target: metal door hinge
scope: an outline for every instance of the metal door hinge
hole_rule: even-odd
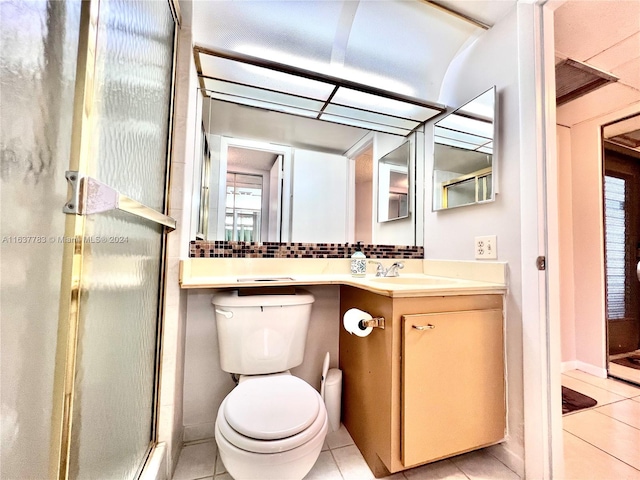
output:
[[[111,211],[117,209],[165,226],[171,231],[176,229],[176,220],[132,199],[120,193],[111,187],[91,177],[82,175],[75,171],[67,171],[66,176],[71,188],[71,197],[64,205],[63,212],[68,214],[89,215]]]
[[[538,270],[542,271],[546,270],[546,257],[544,256],[538,256],[536,260],[536,266]]]

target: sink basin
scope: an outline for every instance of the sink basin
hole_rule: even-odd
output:
[[[394,284],[397,285],[417,285],[421,286],[436,285],[441,285],[457,283],[456,279],[432,277],[426,276],[416,276],[414,277],[402,276],[396,277],[376,277],[369,280],[376,283]]]

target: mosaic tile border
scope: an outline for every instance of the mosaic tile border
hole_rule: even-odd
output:
[[[197,240],[190,242],[189,257],[194,258],[350,258],[355,251],[355,244],[323,243],[290,243],[268,242],[259,243],[249,242],[206,241]],[[424,259],[424,246],[407,246],[362,244],[362,250],[368,259]]]

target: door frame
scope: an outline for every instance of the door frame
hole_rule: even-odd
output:
[[[292,147],[267,142],[230,137],[221,136],[220,151],[218,194],[217,200],[218,204],[217,233],[218,239],[220,239],[220,232],[224,232],[225,224],[226,186],[226,178],[228,159],[228,151],[229,147],[237,147],[246,149],[263,151],[282,156],[283,179],[282,186],[281,203],[280,226],[280,242],[289,242],[291,231],[290,225],[291,211],[291,181]],[[263,216],[269,213],[263,211]]]
[[[606,235],[604,224],[604,179],[608,171],[616,170],[606,167],[606,163],[607,151],[620,155],[638,159],[638,166],[640,166],[640,155],[633,150],[625,151],[624,147],[617,145],[612,148],[606,144],[605,133],[605,128],[632,118],[640,116],[640,113],[633,113],[606,123],[601,126],[600,131],[600,138],[602,149],[601,159],[602,179],[602,194],[603,212],[601,220],[603,227],[603,236]],[[609,343],[610,339],[609,326],[609,321],[607,317],[606,295],[607,291],[606,268],[606,241],[603,237],[603,252],[602,263],[604,267],[604,280],[603,284],[605,301],[604,319],[605,329],[605,335],[604,350],[605,354],[607,375],[611,375],[609,371],[610,358],[610,348]],[[640,223],[640,205],[637,205],[635,214],[639,218],[635,219]],[[624,172],[616,172],[622,174]],[[636,348],[640,348],[639,344]],[[640,291],[640,286],[637,290]],[[637,191],[640,191],[639,187]],[[640,225],[636,228],[640,228]]]
[[[521,155],[520,164],[521,210],[522,325],[523,335],[524,446],[524,467],[526,478],[549,479],[563,476],[563,458],[560,368],[559,261],[558,182],[556,137],[554,10],[558,6],[546,0],[518,3],[518,49],[520,77],[520,101]],[[545,257],[545,265],[542,271],[535,266],[538,257]]]

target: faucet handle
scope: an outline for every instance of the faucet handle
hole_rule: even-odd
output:
[[[391,277],[395,277],[399,276],[398,269],[400,269],[404,268],[404,263],[400,261],[401,262],[394,262],[388,269],[385,275]]]
[[[377,265],[376,272],[376,276],[383,276],[383,275],[385,271],[384,267],[381,262],[376,261],[372,260],[368,260],[368,263]]]

